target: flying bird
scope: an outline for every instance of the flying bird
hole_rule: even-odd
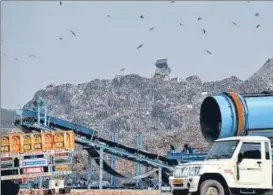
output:
[[[59,40],[62,40],[62,37],[59,37]]]
[[[155,29],[155,27],[152,27],[148,30],[151,31]]]
[[[125,70],[125,68],[123,68],[120,70],[121,72]]]
[[[182,26],[183,25],[180,21],[179,25]]]
[[[137,49],[139,49],[144,45],[142,44],[138,46]]]
[[[142,19],[144,19],[144,16],[142,15],[139,17]]]
[[[256,13],[255,16],[258,17],[259,15],[259,13]]]
[[[108,14],[107,17],[110,18],[112,16]]]
[[[70,31],[74,36],[75,38],[76,36],[75,31],[74,33],[71,29]]]
[[[259,24],[255,27],[258,28],[260,27],[260,24]]]
[[[36,55],[32,54],[31,54],[27,57],[36,57]]]
[[[204,35],[206,32],[206,30],[204,28],[203,31]]]
[[[208,50],[206,48],[206,52],[210,55],[212,55],[212,53]]]
[[[59,2],[60,6],[62,5],[62,1]]]
[[[14,60],[18,61],[19,59],[18,58],[14,58]]]
[[[233,22],[231,23],[236,26],[237,26],[237,23]]]
[[[202,19],[203,18],[199,17],[198,16],[197,21],[202,20]]]

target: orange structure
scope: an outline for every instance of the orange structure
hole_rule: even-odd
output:
[[[10,152],[13,153],[17,153],[21,152],[21,134],[14,134],[10,135],[10,141],[11,139],[10,146]]]
[[[30,152],[32,148],[31,141],[31,135],[27,134],[23,135],[22,136],[23,142],[22,140],[23,144],[23,149],[22,147],[23,151],[24,152]]]
[[[9,136],[8,135],[5,135],[1,136],[1,153],[6,153],[10,151],[10,147]]]
[[[43,146],[43,150],[45,151],[47,150],[51,150],[53,147],[53,134],[49,132],[45,132],[43,135],[44,142]]]
[[[55,150],[73,150],[75,146],[74,133],[73,131],[55,131],[53,132],[30,133],[23,134],[25,133],[17,133],[1,135],[1,153],[3,154],[18,153],[39,152]]]

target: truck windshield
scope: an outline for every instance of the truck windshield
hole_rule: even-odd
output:
[[[208,154],[206,159],[227,159],[231,158],[236,148],[238,143],[239,143],[239,140],[233,140],[229,141],[218,141],[214,143],[211,149]]]

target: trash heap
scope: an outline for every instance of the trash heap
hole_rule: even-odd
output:
[[[96,79],[89,82],[76,85],[66,84],[56,86],[52,85],[41,90],[36,93],[31,101],[26,104],[24,108],[29,108],[33,102],[39,97],[46,99],[49,105],[49,115],[55,116],[81,125],[93,128],[99,132],[99,136],[110,139],[111,134],[114,130],[117,135],[117,141],[130,146],[136,146],[135,141],[135,137],[137,133],[143,133],[144,143],[144,148],[150,151],[165,155],[171,143],[182,149],[185,142],[195,147],[204,147],[208,145],[201,134],[199,123],[199,111],[201,103],[205,97],[214,94],[229,90],[234,90],[240,93],[253,92],[260,92],[271,88],[273,76],[273,60],[269,59],[266,63],[260,70],[247,80],[241,80],[234,76],[218,81],[204,82],[197,76],[190,76],[184,80],[175,78],[166,81],[155,78],[144,78],[135,74],[120,76],[110,80],[104,80]],[[85,169],[85,164],[83,164],[76,169]],[[122,164],[118,163],[119,169],[123,169]],[[134,165],[132,164],[131,168],[134,169]],[[86,162],[80,160],[77,162]]]

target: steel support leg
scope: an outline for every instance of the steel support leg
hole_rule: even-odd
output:
[[[88,189],[92,188],[91,187],[92,179],[92,167],[93,167],[92,163],[92,159],[90,155],[88,157]]]
[[[158,178],[159,176],[158,181],[158,187],[160,191],[162,187],[162,169],[160,166],[158,169]]]
[[[140,164],[138,163],[136,163],[136,176],[140,175],[139,174]],[[136,141],[137,149],[139,149],[139,135],[136,136]],[[140,179],[136,179],[136,186],[139,186],[140,182]]]
[[[43,186],[42,185],[43,181],[42,183],[43,179],[41,176],[39,176],[38,181],[38,187],[40,190]]]
[[[99,189],[102,189],[103,188],[102,184],[103,178],[103,150],[104,149],[100,148],[100,166],[99,170],[100,168],[99,177]]]
[[[136,140],[137,148],[141,150],[143,149],[143,137],[141,133],[140,133],[136,136]],[[138,163],[136,163],[136,176],[138,176],[142,174],[142,166]],[[136,181],[136,185],[139,186],[140,184],[140,179],[137,179]]]
[[[38,126],[40,126],[41,117],[40,114],[41,110],[39,105],[38,107],[37,112],[38,121],[37,119]]]
[[[115,170],[116,168],[116,156],[112,155],[111,156],[111,168]],[[112,175],[110,175],[110,184],[113,186],[117,185],[116,184],[116,177]],[[117,133],[113,132],[111,138],[112,141],[115,142],[116,142],[116,134]]]

